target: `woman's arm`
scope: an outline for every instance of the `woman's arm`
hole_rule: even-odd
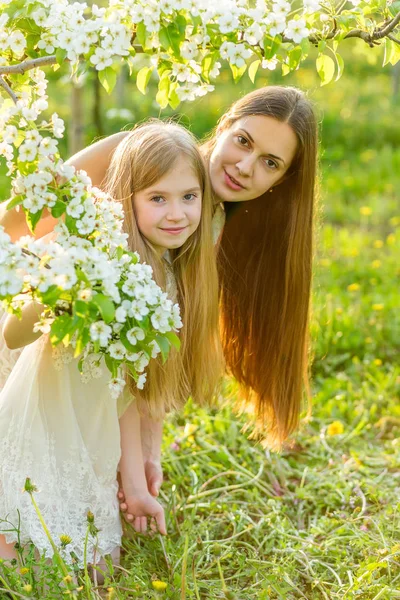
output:
[[[12,350],[23,347],[33,342],[41,336],[42,332],[34,332],[33,329],[34,325],[39,321],[41,313],[43,312],[44,306],[36,302],[31,302],[22,309],[22,318],[20,319],[15,315],[9,315],[5,321],[3,328],[3,334],[7,347]]]
[[[118,133],[107,137],[93,144],[74,155],[65,162],[70,165],[74,166],[77,170],[85,170],[91,178],[94,186],[101,187],[101,184],[104,179],[112,157],[113,152],[119,143],[129,132]],[[30,235],[31,233],[27,225],[24,212],[18,207],[8,211],[5,202],[0,205],[0,224],[10,236],[14,242],[24,235]],[[54,228],[58,221],[45,209],[42,218],[39,222],[35,230],[35,237],[39,238],[51,232]]]
[[[66,164],[73,166],[78,170],[85,170],[90,177],[94,186],[100,187],[105,177],[108,168],[110,164],[113,153],[118,145],[130,132],[124,131],[112,135],[100,140],[76,153],[66,161]]]

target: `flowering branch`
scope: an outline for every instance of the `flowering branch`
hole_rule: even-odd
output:
[[[6,66],[0,66],[0,75],[15,73],[19,74],[23,74],[32,69],[49,65],[57,63],[56,56],[47,56],[30,60],[26,60],[20,63]]]

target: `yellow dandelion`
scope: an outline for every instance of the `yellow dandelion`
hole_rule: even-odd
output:
[[[153,582],[152,580],[152,585],[155,590],[161,592],[165,591],[168,585],[167,583],[159,580],[154,580]]]
[[[24,585],[22,589],[27,593],[31,593],[32,591],[32,586],[33,585],[28,584]]]
[[[392,217],[389,221],[390,225],[394,226],[395,227],[399,225],[400,225],[400,216],[394,216],[396,217]]]
[[[344,432],[344,428],[343,424],[339,421],[334,421],[334,422],[330,424],[327,428],[327,435],[329,436],[333,436],[341,434]]]
[[[73,541],[72,540],[70,536],[63,534],[59,536],[59,537],[61,544],[62,547],[64,548],[69,544]]]
[[[360,285],[357,283],[353,283],[349,285],[348,284],[347,290],[351,292],[356,291],[358,291],[360,289]]]
[[[351,248],[349,252],[349,256],[356,257],[359,255],[359,250],[356,248]]]
[[[197,432],[198,426],[190,423],[188,423],[185,425],[184,432],[184,436],[187,437],[193,435],[196,430]]]
[[[368,216],[372,214],[372,209],[370,207],[366,206],[361,206],[359,210],[360,210],[360,214],[364,216]]]
[[[392,233],[388,235],[386,239],[387,244],[390,245],[390,246],[395,244],[396,239],[394,234]]]
[[[341,307],[337,307],[336,309],[336,313],[340,315],[341,314],[343,313],[343,308]]]
[[[382,240],[375,240],[373,244],[374,247],[380,249],[378,248],[382,248],[384,244]]]
[[[372,309],[375,311],[382,311],[384,308],[384,304],[382,303],[377,303],[372,305]]]
[[[371,267],[375,269],[376,269],[380,268],[382,263],[381,262],[380,260],[375,260],[371,263]]]
[[[26,567],[22,567],[20,570],[20,574],[23,575],[27,575],[25,574],[29,573],[29,569]]]
[[[375,360],[373,361],[376,366],[381,366],[382,364],[382,360],[378,358],[377,359],[373,359]]]

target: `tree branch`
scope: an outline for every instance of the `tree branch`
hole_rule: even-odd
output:
[[[36,59],[28,60],[22,62],[18,64],[6,66],[0,66],[0,75],[13,73],[22,74],[29,70],[39,67],[54,64],[56,63],[56,55],[41,57]]]
[[[374,39],[380,39],[389,35],[395,28],[400,22],[400,10],[397,15],[382,29],[379,31],[375,31],[373,35]]]
[[[3,77],[0,76],[0,85],[12,99],[15,104],[16,104],[18,100],[17,97],[10,87],[3,78]]]
[[[400,44],[400,40],[392,35],[390,34],[388,34],[387,37],[392,41],[398,44]]]

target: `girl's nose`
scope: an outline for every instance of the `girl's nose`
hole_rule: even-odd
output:
[[[182,205],[180,201],[176,201],[178,202],[172,202],[170,203],[168,208],[167,219],[175,221],[178,221],[183,219],[185,215]]]

